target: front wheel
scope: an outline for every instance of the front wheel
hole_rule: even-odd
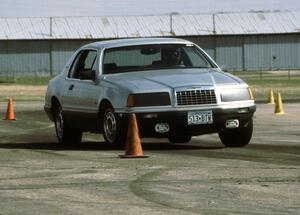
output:
[[[112,107],[108,105],[104,108],[102,115],[103,134],[104,140],[105,138],[106,143],[113,145],[121,145],[121,146],[125,145],[126,136],[127,132],[127,127],[122,121],[115,113]]]
[[[56,135],[59,143],[64,144],[77,144],[81,143],[82,137],[82,131],[81,131],[78,129],[72,128],[67,125],[65,118],[63,115],[62,107],[58,104],[56,104],[54,108],[54,119]]]
[[[252,136],[253,128],[253,119],[251,118],[248,123],[246,123],[244,127],[236,129],[219,131],[219,136],[223,144],[228,147],[242,147],[247,145],[250,141]]]

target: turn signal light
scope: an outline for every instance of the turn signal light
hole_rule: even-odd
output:
[[[129,95],[127,99],[127,107],[133,107],[134,106],[134,102],[133,95]]]

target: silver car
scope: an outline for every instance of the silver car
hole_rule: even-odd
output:
[[[79,48],[74,54],[66,65],[61,73],[49,82],[45,100],[45,110],[49,117],[55,124],[57,138],[60,143],[80,143],[84,132],[102,133],[107,143],[114,144],[124,144],[127,132],[129,113],[135,113],[139,124],[140,136],[168,138],[171,143],[184,143],[190,141],[192,136],[217,132],[223,144],[227,146],[236,147],[247,145],[251,139],[253,127],[253,117],[256,107],[249,88],[247,84],[237,77],[222,71],[214,61],[199,47],[193,43],[182,39],[160,38],[142,38],[138,39],[123,39],[92,43]]]

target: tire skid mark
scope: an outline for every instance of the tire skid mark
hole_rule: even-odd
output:
[[[69,157],[67,155],[59,153],[53,151],[49,151],[36,149],[33,149],[30,151],[35,152],[45,154],[53,156],[62,157]]]
[[[25,131],[33,131],[42,130],[50,128],[53,128],[54,126],[54,124],[51,124],[45,127],[37,128],[29,129],[25,129]]]
[[[165,171],[169,171],[167,170],[162,169],[159,169],[152,171],[140,176],[135,180],[130,183],[129,187],[131,192],[136,196],[140,198],[149,202],[163,206],[172,209],[174,209],[187,212],[194,214],[199,214],[199,211],[195,210],[191,208],[181,207],[179,205],[175,205],[170,202],[164,201],[165,202],[160,201],[162,198],[161,194],[159,194],[160,198],[156,200],[156,193],[153,191],[148,190],[146,187],[150,183],[159,182],[162,180],[152,180],[160,175]]]
[[[125,186],[126,183],[128,183],[128,181],[100,181],[102,182],[96,181],[86,181],[82,182],[64,183],[56,183],[42,184],[38,185],[36,184],[20,185],[12,186],[0,187],[0,191],[22,190],[35,190],[48,189],[73,188],[86,186],[88,187],[103,186]]]
[[[169,181],[159,179],[159,176],[164,172],[169,171],[169,169],[157,169],[159,170],[152,171],[142,175],[135,180],[130,183],[130,189],[133,194],[138,197],[149,202],[172,209],[183,211],[187,213],[198,214],[200,213],[209,214],[213,212],[215,214],[233,213],[240,213],[245,212],[240,209],[236,209],[223,208],[221,212],[216,208],[209,208],[205,207],[200,209],[196,208],[187,207],[181,204],[181,202],[176,203],[170,201],[170,195],[162,193],[158,193],[154,190],[150,190],[149,187],[155,187],[155,184],[174,184],[175,187],[181,184],[205,184],[214,187],[217,183],[218,185],[235,184],[239,185],[242,184],[255,184],[263,186],[267,186],[266,183],[300,183],[300,176],[288,177],[263,177],[241,178],[234,178],[204,179],[195,179],[173,180],[167,180]],[[263,210],[271,210],[269,207],[265,206]],[[257,214],[253,212],[252,214]],[[246,203],[241,202],[242,204]]]

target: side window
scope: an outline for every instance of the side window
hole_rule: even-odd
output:
[[[84,70],[92,70],[96,60],[97,52],[95,51],[89,51],[84,62]]]
[[[70,78],[74,78],[79,75],[75,73],[79,72],[76,70],[77,66],[79,63],[81,56],[83,52],[80,52],[80,54],[79,52],[73,61],[71,65],[71,67],[69,71],[68,77]]]
[[[97,53],[95,50],[83,50],[77,55],[71,66],[68,77],[71,78],[85,80],[93,80],[94,78],[95,70],[93,70],[96,61]]]

